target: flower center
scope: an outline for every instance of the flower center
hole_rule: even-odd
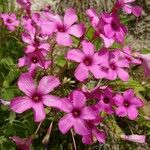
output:
[[[35,64],[38,63],[39,60],[38,57],[35,56],[31,58],[31,62]]]
[[[104,100],[104,103],[108,104],[110,101],[108,97],[104,97],[103,102]]]
[[[65,32],[65,27],[63,26],[58,26],[57,28],[59,32]]]
[[[80,114],[80,110],[76,109],[75,108],[72,112],[74,118],[75,116],[75,118],[80,116],[81,112]]]
[[[85,57],[83,61],[83,62],[86,66],[90,66],[92,63],[92,59],[89,57]]]
[[[130,102],[126,101],[125,100],[124,105],[125,107],[129,107],[130,106]]]
[[[127,56],[125,58],[130,62],[131,62],[131,58]]]
[[[114,21],[112,21],[111,24],[112,29],[116,31],[119,29],[118,24]]]
[[[41,96],[40,96],[37,94],[35,94],[32,98],[33,101],[36,102],[40,102],[41,100]]]
[[[110,66],[110,67],[112,70],[116,70],[117,68],[116,64],[115,63],[111,63]]]
[[[7,23],[11,23],[10,24],[14,22],[12,20],[8,18],[7,21]]]
[[[108,68],[104,66],[101,66],[101,70],[105,72],[108,72]]]

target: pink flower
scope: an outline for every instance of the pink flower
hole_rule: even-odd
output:
[[[84,41],[80,44],[82,44],[82,51],[78,49],[73,49],[68,51],[67,55],[67,59],[74,61],[79,63],[79,64],[75,71],[75,76],[79,81],[83,81],[88,78],[89,72],[91,72],[94,76],[97,79],[102,78],[104,77],[103,72],[103,70],[101,70],[100,65],[104,60],[99,56],[99,54],[94,52],[95,49],[93,44],[87,41]]]
[[[121,23],[118,16],[116,15],[118,14],[113,13],[109,14],[111,13],[103,13],[101,16],[101,21],[102,21],[104,25],[103,26],[103,33],[102,33],[106,38],[115,40],[116,42],[123,43],[124,41],[125,35],[127,34],[127,30],[125,26]]]
[[[22,33],[22,37],[23,43],[24,41],[27,45],[27,47],[25,49],[25,53],[29,53],[33,52],[38,49],[38,50],[42,50],[42,51],[45,56],[50,49],[50,45],[47,43],[46,42],[44,39],[45,36],[41,37],[43,36],[39,34],[40,35],[36,35],[36,31],[34,30],[32,30],[28,32],[24,32]]]
[[[134,91],[131,89],[128,90],[123,93],[123,95],[117,94],[116,95],[114,98],[114,101],[117,107],[116,110],[115,109],[117,115],[121,117],[129,116],[128,117],[129,119],[134,120],[137,118],[138,114],[137,108],[142,107],[143,105],[142,99],[141,101],[138,97],[134,96]]]
[[[142,60],[142,65],[144,69],[144,73],[146,77],[150,76],[150,54],[140,54],[139,58],[140,56]]]
[[[101,96],[99,97],[99,101],[96,105],[96,106],[100,112],[103,111],[104,111],[109,114],[112,114],[114,112],[113,107],[114,103],[112,90],[111,89],[107,87],[107,88],[103,90]]]
[[[59,130],[64,134],[66,134],[69,130],[69,129],[73,127],[76,133],[80,135],[86,135],[90,134],[90,130],[89,129],[86,125],[86,121],[93,120],[95,119],[98,114],[98,112],[96,108],[91,106],[87,107],[86,104],[86,98],[82,91],[76,90],[74,91],[73,91],[71,95],[70,95],[68,99],[65,99],[61,100],[61,104],[58,108],[67,113],[59,122]]]
[[[70,8],[71,9],[66,10],[63,20],[59,15],[49,15],[49,19],[53,22],[55,23],[56,40],[58,44],[66,46],[70,46],[72,44],[72,40],[70,35],[72,35],[78,38],[79,38],[84,34],[85,30],[85,28],[83,24],[76,24],[77,22],[77,16],[75,10]]]
[[[135,57],[134,56],[132,53],[130,46],[125,46],[121,49],[123,50],[119,52],[121,52],[121,56],[123,60],[124,59],[128,62],[126,63],[133,64],[137,64],[137,65],[141,64],[141,63],[140,59],[139,59]]]
[[[31,7],[31,1],[29,0],[17,0],[17,3],[21,5],[21,7],[25,10],[28,15],[32,14],[31,13],[31,9],[30,11]]]
[[[30,147],[32,143],[32,142],[31,138],[22,138],[15,136],[9,138],[14,141],[16,143],[17,147],[17,149],[22,150],[30,150],[31,148]]]
[[[88,16],[90,20],[92,27],[97,30],[98,28],[99,23],[100,19],[100,15],[98,15],[94,9],[88,9],[86,12],[86,13]]]
[[[101,143],[104,143],[106,138],[106,134],[102,131],[96,128],[97,124],[98,126],[102,120],[102,118],[98,117],[96,119],[91,121],[87,121],[87,125],[90,130],[91,131],[89,135],[83,135],[82,138],[82,142],[85,144],[91,144],[97,140]]]
[[[86,95],[87,100],[92,100],[93,99],[99,101],[100,98],[102,93],[104,92],[102,91],[108,87],[106,86],[101,86],[97,85],[97,86],[93,88],[90,90],[89,91],[86,87],[82,87],[82,92],[83,90],[85,97]]]
[[[121,59],[121,56],[119,50],[115,50],[117,51],[113,51],[109,53],[109,70],[108,79],[111,80],[115,80],[117,77],[118,76],[121,80],[126,81],[128,81],[129,77],[128,73],[124,70],[124,69],[129,67],[129,63],[123,59]]]
[[[18,81],[18,86],[20,90],[26,94],[26,96],[15,97],[15,98],[11,100],[10,108],[15,112],[20,114],[29,109],[32,109],[34,113],[34,118],[36,123],[45,119],[45,114],[44,105],[49,106],[54,106],[55,108],[55,104],[59,98],[55,96],[48,94],[50,92],[60,84],[58,79],[56,77],[52,76],[45,76],[39,81],[39,85],[37,87],[35,84],[33,78],[30,76],[31,75],[26,73],[21,75]]]
[[[132,134],[134,135],[121,135],[121,137],[122,139],[134,142],[139,143],[145,143],[145,135],[138,135]]]
[[[16,15],[13,13],[7,14],[9,13],[4,13],[0,15],[0,16],[3,20],[5,26],[6,24],[7,28],[11,31],[14,31],[16,27],[18,27],[20,22],[16,19]]]
[[[46,59],[40,50],[36,51],[35,51],[31,53],[29,53],[20,58],[19,57],[18,67],[22,67],[27,66],[28,68],[29,73],[32,75],[34,75],[35,72],[37,67],[44,69],[46,69],[50,66],[51,62],[52,61],[46,60]]]
[[[116,4],[114,5],[118,8],[122,8],[125,13],[130,14],[132,13],[137,17],[141,16],[142,12],[142,8],[139,6],[133,6],[130,4],[136,0],[118,0]]]

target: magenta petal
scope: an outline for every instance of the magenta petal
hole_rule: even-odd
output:
[[[108,79],[111,80],[115,80],[117,77],[117,72],[111,69],[109,69]]]
[[[56,40],[58,44],[65,46],[70,46],[72,44],[72,40],[70,35],[68,33],[64,32],[58,32],[56,36]]]
[[[73,50],[69,50],[67,54],[67,59],[72,60],[76,62],[82,62],[82,61],[84,57],[84,55],[82,51],[78,49],[71,49]]]
[[[116,109],[116,114],[120,117],[125,117],[127,114],[127,109],[123,106],[121,106]]]
[[[89,70],[90,70],[90,71],[94,76],[96,79],[100,79],[101,77],[101,73],[100,66],[98,65],[95,65],[91,66]]]
[[[93,139],[92,134],[88,134],[90,135],[86,135],[82,136],[82,142],[85,144],[92,144],[93,140],[92,137]]]
[[[50,107],[54,107],[59,108],[61,103],[60,100],[60,98],[56,96],[50,95],[44,95],[43,97],[42,95],[42,100],[43,104]]]
[[[90,132],[88,128],[86,126],[84,121],[79,119],[74,119],[73,122],[73,126],[76,133],[80,135],[86,135],[90,134]]]
[[[74,91],[73,91],[72,95],[73,103],[73,107],[81,109],[85,106],[86,102],[86,98],[84,94],[83,93],[83,92],[76,90]]]
[[[80,63],[76,69],[74,74],[77,80],[78,78],[79,81],[83,81],[88,78],[88,74],[89,74],[88,70],[83,63]]]
[[[63,99],[61,99],[59,107],[59,109],[67,113],[71,112],[73,109],[72,103],[67,99],[65,98]],[[57,107],[58,107],[58,106],[57,105]]]
[[[45,113],[44,107],[42,102],[37,102],[39,103],[34,103],[32,106],[32,107],[34,114],[34,118],[35,122],[39,122],[45,119],[46,114]]]
[[[143,105],[143,101],[140,99],[136,97],[134,97],[134,98],[130,100],[131,104],[135,105],[137,107],[142,107]]]
[[[124,12],[126,12],[127,14],[131,14],[132,12],[132,6],[126,4],[126,6],[125,4],[123,8]]]
[[[26,73],[23,74],[19,77],[18,84],[19,89],[27,95],[29,96],[33,96],[32,95],[34,92],[36,88],[34,82],[34,81],[30,74]]]
[[[88,120],[94,120],[98,114],[98,111],[95,107],[95,109],[91,107],[84,107],[82,111],[82,118]]]
[[[113,37],[115,33],[112,29],[111,25],[109,24],[108,24],[104,26],[104,32],[106,37],[111,38]]]
[[[105,36],[102,34],[100,34],[100,37],[103,39],[104,45],[107,49],[109,47],[114,43],[114,39],[111,39],[110,37],[110,39]]]
[[[126,90],[123,94],[124,99],[127,99],[125,100],[130,99],[131,100],[134,96],[134,91],[131,89]]]
[[[100,143],[105,143],[106,135],[104,132],[100,131],[97,129],[96,130],[94,134],[97,139]]]
[[[95,51],[94,45],[90,42],[85,40],[83,41],[82,41],[81,45],[82,43],[82,48],[83,52],[87,55],[93,55],[94,53],[94,49]]]
[[[120,79],[124,81],[128,81],[129,79],[129,75],[124,69],[120,68],[118,68],[117,73]]]
[[[134,120],[138,117],[138,112],[136,108],[134,108],[136,107],[131,105],[128,109],[127,112],[128,110],[128,115],[129,119]]]
[[[26,64],[25,57],[21,57],[20,59],[19,57],[18,63],[18,67],[22,67],[26,65],[24,64]]]
[[[31,108],[32,106],[32,100],[29,98],[25,96],[23,97],[15,97],[15,98],[11,100],[10,107],[14,112],[18,113],[22,113],[27,110]]]
[[[74,24],[75,22],[76,24],[78,17],[77,19],[76,11],[74,9],[70,8],[68,9],[67,9],[64,16],[64,20],[63,20],[65,25],[67,28]]]
[[[124,101],[123,97],[119,94],[116,94],[114,98],[114,101],[117,106],[122,106],[124,102]]]
[[[44,94],[48,94],[50,92],[54,90],[54,88],[58,87],[60,83],[58,78],[57,78],[53,76],[46,76],[42,78],[39,83],[38,88],[38,92],[39,92],[44,95]]]
[[[136,6],[132,8],[132,13],[137,17],[141,16],[142,14],[142,8],[140,6]]]
[[[116,41],[122,43],[124,42],[124,33],[122,29],[121,28],[119,32],[116,32]]]
[[[24,49],[25,53],[31,53],[35,51],[35,47],[32,45],[26,45],[28,46]]]
[[[72,35],[79,38],[84,34],[85,30],[85,28],[83,24],[77,24],[73,25],[69,28],[67,32]]]
[[[62,118],[60,120],[58,124],[59,128],[60,131],[64,134],[66,134],[73,125],[73,121],[72,116],[71,114],[68,114],[66,115]]]

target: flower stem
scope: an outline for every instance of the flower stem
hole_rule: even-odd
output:
[[[77,150],[76,144],[73,131],[71,128],[72,141],[73,139],[74,150]]]

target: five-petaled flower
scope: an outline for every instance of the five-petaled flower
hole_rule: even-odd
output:
[[[82,91],[76,90],[72,92],[72,93],[69,97],[62,100],[61,101],[61,105],[59,102],[58,108],[66,113],[68,113],[62,118],[61,118],[58,124],[59,126],[59,130],[64,134],[65,134],[73,127],[76,133],[80,135],[86,135],[90,134],[90,130],[86,124],[86,121],[94,120],[97,116],[98,114],[98,110],[93,106],[86,106],[86,98]]]
[[[39,81],[39,85],[37,87],[36,85],[34,82],[34,81],[30,74],[24,73],[26,74],[22,74],[19,79],[18,84],[19,89],[27,95],[13,98],[11,101],[10,108],[15,112],[20,114],[29,109],[33,109],[35,122],[37,122],[41,121],[45,119],[46,113],[45,115],[44,105],[49,106],[55,107],[58,104],[56,103],[59,99],[59,98],[55,96],[48,94],[50,92],[60,84],[58,79],[56,77],[52,76],[45,76]]]
[[[121,117],[123,117],[127,116],[129,119],[134,120],[138,117],[138,113],[137,108],[142,107],[143,105],[142,99],[141,101],[138,97],[134,96],[134,91],[131,89],[128,90],[123,93],[123,95],[117,94],[116,95],[114,98],[114,101],[117,107],[116,110],[115,109],[117,115]]]

